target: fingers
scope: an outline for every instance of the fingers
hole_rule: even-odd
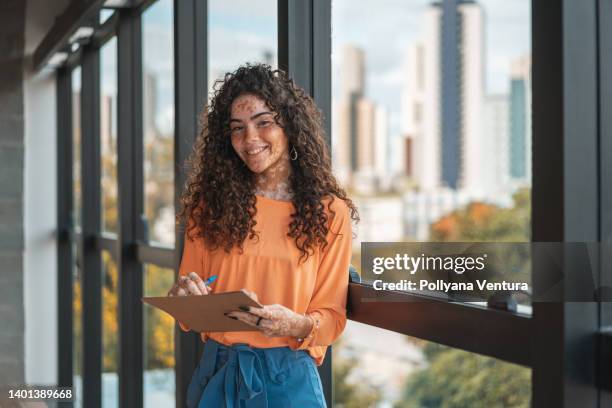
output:
[[[187,292],[176,282],[173,286],[169,291],[167,294],[167,296],[183,296],[187,295]]]
[[[200,277],[196,272],[191,272],[186,276],[181,276],[176,283],[168,293],[167,296],[175,296],[198,295],[206,295],[211,292],[211,288],[205,285],[204,281]]]
[[[254,307],[250,307],[246,306],[243,310],[251,314],[258,316],[260,316],[266,319],[271,319],[272,315],[267,305],[261,308]]]
[[[194,272],[190,272],[188,276],[195,284],[199,290],[202,295],[206,295],[210,293],[204,282],[199,276],[198,274]]]
[[[178,285],[190,295],[200,295],[202,294],[200,290],[195,283],[189,278],[185,276],[179,278]]]
[[[248,325],[259,328],[258,327],[256,323],[259,318],[259,317],[250,313],[246,312],[233,311],[228,313],[225,315],[231,318],[234,318],[248,324]]]

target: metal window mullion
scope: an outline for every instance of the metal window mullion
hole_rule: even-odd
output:
[[[137,256],[140,262],[143,263],[153,264],[165,268],[174,269],[175,265],[175,250],[172,248],[162,247],[143,242],[139,242],[136,247]]]
[[[547,242],[598,242],[599,213],[598,209],[597,94],[596,55],[596,0],[577,2],[565,0],[561,2],[553,1],[532,1],[533,35],[533,185],[532,208],[532,240]],[[598,326],[598,305],[593,302],[538,302],[533,305],[533,338],[532,405],[564,407],[576,406],[595,407],[599,403],[595,385],[596,333]],[[533,285],[535,293],[542,293],[553,272],[543,259],[535,258],[533,266]],[[565,267],[564,281],[557,286],[561,292],[571,296],[576,287],[572,283],[592,278],[584,275],[584,271]]]
[[[119,405],[124,408],[143,407],[143,316],[141,299],[143,292],[143,267],[136,257],[135,245],[142,236],[141,216],[143,208],[143,141],[142,118],[142,65],[141,16],[131,9],[119,10],[119,21],[117,30],[118,72],[118,213],[119,225],[117,259],[119,275]]]
[[[82,324],[83,356],[83,406],[95,408],[101,406],[102,334],[102,326],[101,289],[102,285],[101,270],[101,255],[95,245],[95,237],[99,234],[101,225],[100,154],[100,50],[85,45],[82,61],[81,138],[82,226],[82,241],[81,245],[82,261]]]
[[[72,228],[71,215],[73,204],[73,157],[72,134],[72,85],[71,70],[66,68],[59,68],[56,74],[57,94],[56,93],[57,119],[57,255],[58,274],[57,279],[57,312],[59,317],[57,333],[58,355],[58,385],[68,387],[73,386],[73,279],[74,257],[72,243]]]
[[[279,68],[287,72],[291,78],[311,96],[322,111],[325,120],[326,140],[331,152],[331,2],[324,0],[278,0],[278,62]],[[318,367],[326,400],[328,406],[332,406],[333,400],[332,373],[332,348],[330,346],[322,365]]]
[[[183,165],[190,153],[198,131],[198,115],[206,102],[208,73],[207,64],[207,12],[208,2],[203,0],[174,0],[174,54],[175,96],[175,135],[174,146],[175,194],[174,201],[176,211],[180,209],[180,198],[186,178]],[[175,324],[175,361],[176,407],[185,406],[187,389],[202,350],[202,342],[196,333],[184,333]],[[184,224],[175,227],[175,250],[174,257],[175,275],[177,275],[184,245]]]
[[[331,27],[331,1],[325,0],[316,0],[313,2],[312,15],[312,51],[314,62],[312,68],[312,95],[317,105],[323,114],[326,139],[331,156],[331,139],[332,109],[332,63],[331,58],[332,50]]]

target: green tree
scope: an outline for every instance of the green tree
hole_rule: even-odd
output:
[[[424,348],[424,352],[429,362],[429,366],[424,370],[410,377],[405,387],[402,401],[396,404],[395,408],[423,408],[526,407],[530,406],[530,371],[523,367],[507,363],[491,358],[431,343],[427,343]]]

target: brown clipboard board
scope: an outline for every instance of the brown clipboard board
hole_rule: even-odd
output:
[[[155,307],[169,314],[176,320],[182,323],[190,329],[197,332],[217,332],[256,331],[256,329],[241,321],[232,319],[224,315],[224,313],[239,310],[239,306],[264,307],[249,296],[242,290],[222,293],[197,296],[146,297],[142,297],[142,301]]]

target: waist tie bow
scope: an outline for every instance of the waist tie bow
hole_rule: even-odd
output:
[[[204,388],[199,399],[198,408],[207,407],[214,407],[267,408],[268,405],[264,373],[260,356],[250,347],[245,344],[235,344],[231,346],[224,346],[210,339],[206,342],[204,353],[207,359],[201,378],[209,378],[208,382],[203,384]],[[220,346],[226,348],[228,355],[227,362],[213,375]]]

